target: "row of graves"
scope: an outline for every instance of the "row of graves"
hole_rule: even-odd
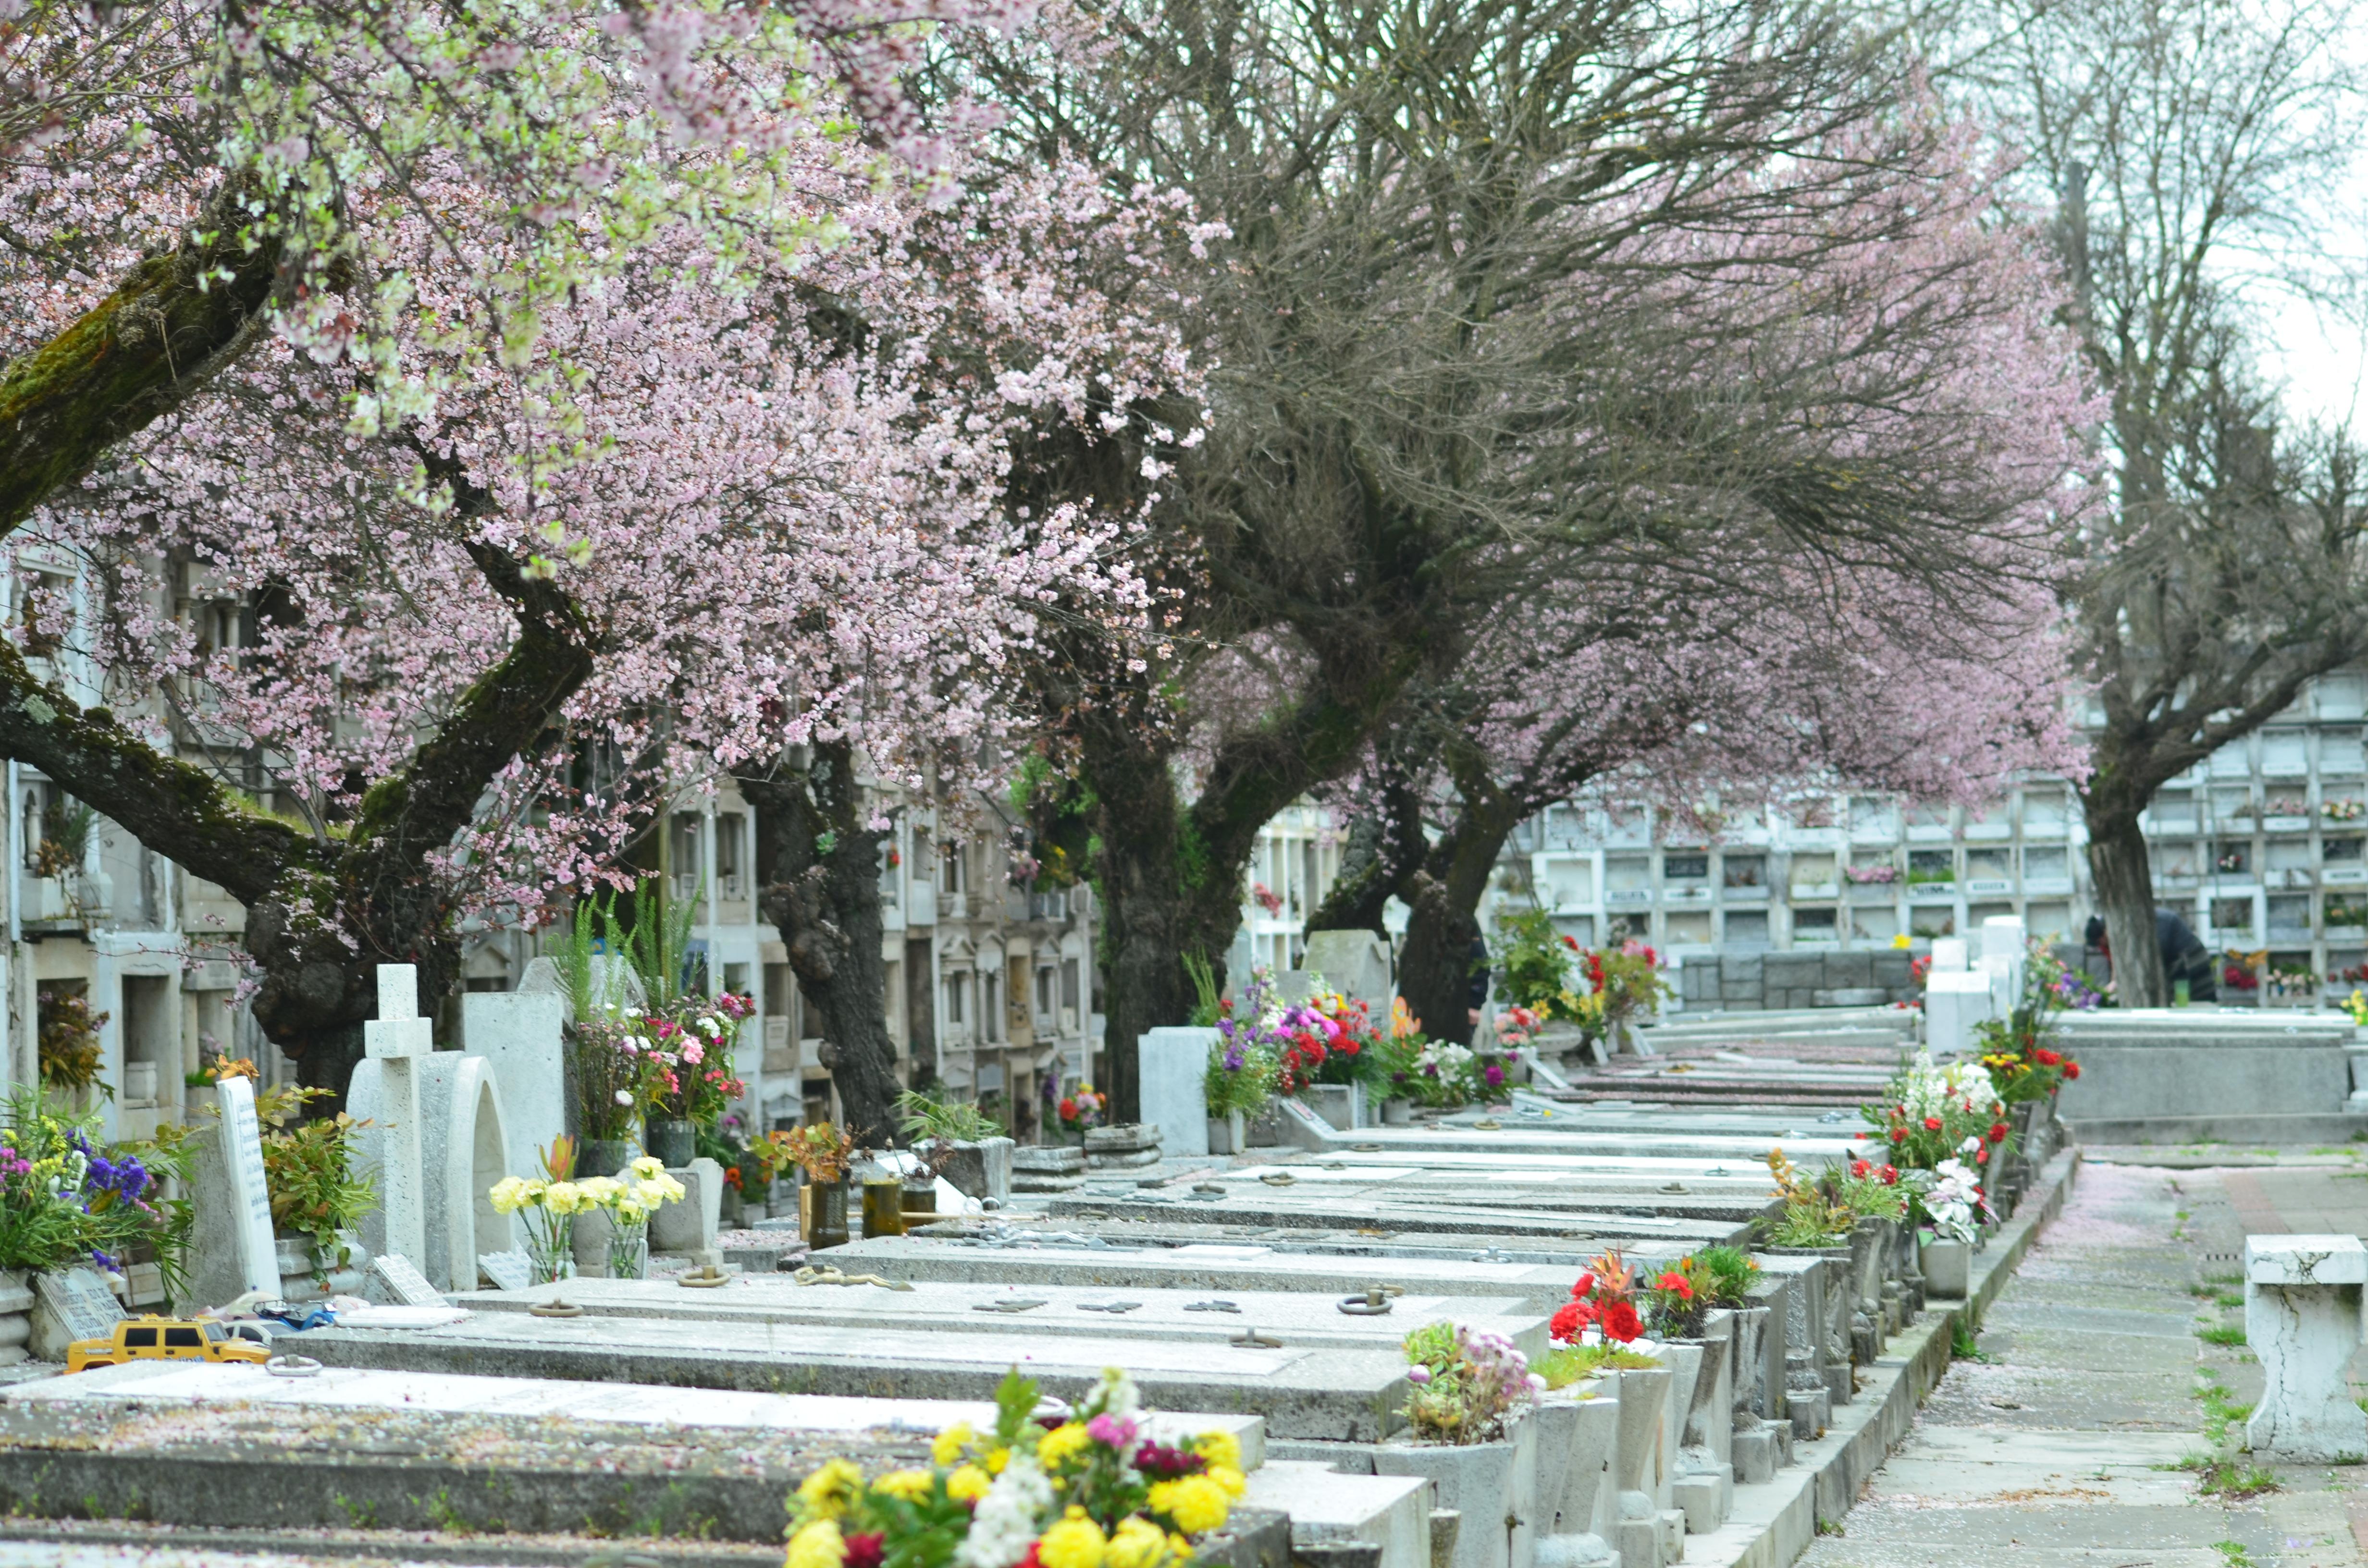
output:
[[[464,1051],[431,1051],[406,969],[388,968],[354,1092],[383,1200],[346,1272],[299,1280],[270,1231],[252,1122],[234,1082],[197,1179],[201,1301],[326,1297],[317,1325],[277,1336],[268,1363],[147,1358],[0,1388],[0,1502],[23,1516],[70,1514],[217,1529],[430,1529],[695,1539],[709,1556],[788,1552],[790,1568],[957,1563],[965,1568],[1154,1568],[1183,1558],[1269,1568],[1543,1568],[1787,1562],[1843,1512],[1948,1360],[1952,1317],[1978,1308],[2069,1180],[2074,1158],[2041,1112],[1991,1176],[1997,1212],[1953,1255],[1896,1220],[1864,1220],[1817,1247],[1766,1244],[1794,1176],[1881,1153],[1858,1109],[1918,1047],[1912,1010],[1676,1021],[1643,1032],[1636,1058],[1543,1060],[1501,1103],[1379,1127],[1286,1099],[1275,1144],[1224,1155],[1192,1152],[1190,1108],[1064,1149],[985,1148],[929,1222],[809,1252],[791,1219],[718,1233],[719,1171],[701,1160],[668,1172],[684,1195],[653,1217],[644,1278],[608,1278],[579,1233],[569,1277],[538,1284],[515,1219],[490,1197],[561,1130],[559,1017],[553,996],[471,995]],[[101,1283],[44,1275],[29,1312],[34,1356],[116,1331],[123,1308]],[[1205,1060],[1206,1031],[1164,1030],[1144,1041],[1147,1108],[1170,1055]],[[1674,1310],[1645,1324],[1622,1308],[1651,1298]]]

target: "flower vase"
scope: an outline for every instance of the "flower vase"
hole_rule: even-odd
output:
[[[1964,1241],[1935,1236],[1921,1243],[1919,1263],[1928,1297],[1962,1300],[1968,1296],[1972,1246]]]
[[[648,1221],[644,1220],[629,1224],[613,1221],[613,1215],[607,1266],[608,1277],[611,1278],[642,1279],[647,1278],[648,1246]]]
[[[667,1169],[680,1169],[688,1166],[696,1155],[696,1135],[694,1124],[687,1119],[653,1119],[648,1127],[651,1151]]]
[[[1529,1562],[1533,1555],[1537,1487],[1535,1435],[1526,1415],[1518,1418],[1505,1437],[1491,1442],[1463,1444],[1412,1442],[1393,1438],[1373,1449],[1375,1474],[1422,1476],[1431,1481],[1436,1506],[1459,1512],[1463,1522],[1456,1539],[1452,1568],[1510,1568],[1510,1563]]]
[[[628,1139],[586,1140],[581,1144],[576,1167],[577,1177],[613,1176],[625,1168],[639,1154],[638,1147],[633,1140]]]
[[[800,1219],[802,1234],[813,1251],[848,1244],[847,1186],[843,1180],[830,1183],[809,1182],[800,1187]]]
[[[539,1207],[521,1210],[522,1229],[535,1284],[548,1283],[572,1277],[576,1272],[573,1253],[574,1215],[558,1215]]]
[[[863,1236],[867,1239],[905,1233],[903,1204],[904,1186],[900,1176],[891,1175],[869,1178],[862,1182],[861,1220]]]
[[[908,1228],[933,1221],[937,1214],[937,1196],[935,1179],[917,1184],[908,1179],[902,1189],[901,1207]]]

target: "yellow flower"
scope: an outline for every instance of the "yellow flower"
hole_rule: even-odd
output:
[[[1230,1512],[1230,1503],[1225,1487],[1211,1476],[1200,1474],[1156,1483],[1149,1490],[1148,1499],[1151,1509],[1167,1517],[1184,1534],[1196,1536],[1222,1526]]]
[[[1038,1559],[1043,1568],[1101,1568],[1107,1542],[1101,1529],[1080,1507],[1072,1506],[1066,1517],[1045,1530],[1038,1542]]]
[[[985,1461],[985,1467],[990,1474],[1000,1475],[1008,1462],[1010,1456],[1009,1448],[998,1447],[987,1452]]]
[[[948,1496],[957,1501],[969,1501],[983,1497],[990,1488],[991,1481],[986,1471],[975,1464],[964,1464],[953,1470],[945,1481]]]
[[[645,1180],[666,1176],[666,1168],[661,1161],[654,1156],[645,1154],[632,1161],[627,1168],[633,1176]]]
[[[839,1568],[846,1557],[846,1547],[839,1527],[832,1518],[824,1518],[812,1521],[799,1528],[793,1536],[788,1548],[784,1568]]]
[[[489,1200],[498,1214],[511,1214],[532,1203],[539,1195],[540,1184],[531,1184],[515,1176],[506,1177],[493,1186],[488,1194]]]
[[[1230,1431],[1212,1430],[1201,1434],[1191,1441],[1191,1449],[1212,1467],[1222,1467],[1239,1471],[1242,1459],[1239,1442]]]
[[[1168,1550],[1167,1539],[1159,1527],[1141,1516],[1131,1516],[1120,1522],[1109,1541],[1103,1556],[1102,1568],[1156,1568]]]
[[[1896,949],[1908,949],[1911,946],[1911,937],[1905,933],[1896,934],[1892,941],[1892,947]]]
[[[574,1182],[560,1181],[550,1184],[541,1195],[542,1205],[554,1215],[566,1215],[581,1211],[587,1207],[583,1188]]]
[[[916,1468],[909,1468],[886,1472],[875,1478],[871,1484],[873,1492],[908,1502],[919,1502],[928,1497],[933,1489],[936,1478],[933,1471]]]
[[[842,1515],[860,1493],[863,1484],[862,1471],[853,1461],[841,1458],[829,1460],[806,1479],[798,1488],[798,1497],[811,1514],[834,1520]]]
[[[959,1423],[941,1431],[933,1442],[932,1456],[934,1462],[940,1467],[952,1465],[973,1441],[975,1434],[970,1423]]]
[[[1229,1466],[1212,1463],[1203,1473],[1210,1479],[1215,1481],[1230,1498],[1238,1499],[1245,1494],[1247,1487],[1246,1478],[1241,1471]]]
[[[1084,1425],[1072,1421],[1046,1434],[1040,1439],[1037,1451],[1040,1463],[1048,1471],[1060,1467],[1086,1451],[1091,1445],[1091,1439]]]

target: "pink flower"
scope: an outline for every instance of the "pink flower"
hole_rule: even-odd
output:
[[[1137,1436],[1137,1426],[1133,1418],[1106,1413],[1094,1416],[1087,1425],[1088,1436],[1104,1446],[1130,1451]]]
[[[692,1064],[697,1064],[703,1060],[703,1049],[696,1040],[692,1040],[684,1046],[682,1052],[683,1060]]]

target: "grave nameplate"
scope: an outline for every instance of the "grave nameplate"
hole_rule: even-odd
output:
[[[61,1272],[41,1273],[34,1278],[39,1301],[54,1323],[60,1335],[67,1341],[107,1336],[128,1315],[103,1278],[90,1267],[77,1267]]]
[[[408,1259],[394,1254],[380,1254],[370,1259],[368,1268],[372,1279],[391,1296],[394,1304],[409,1306],[441,1307],[448,1305],[446,1299]]]
[[[518,1251],[479,1255],[480,1270],[500,1290],[518,1290],[529,1288],[533,1281],[532,1262],[525,1253]]]

